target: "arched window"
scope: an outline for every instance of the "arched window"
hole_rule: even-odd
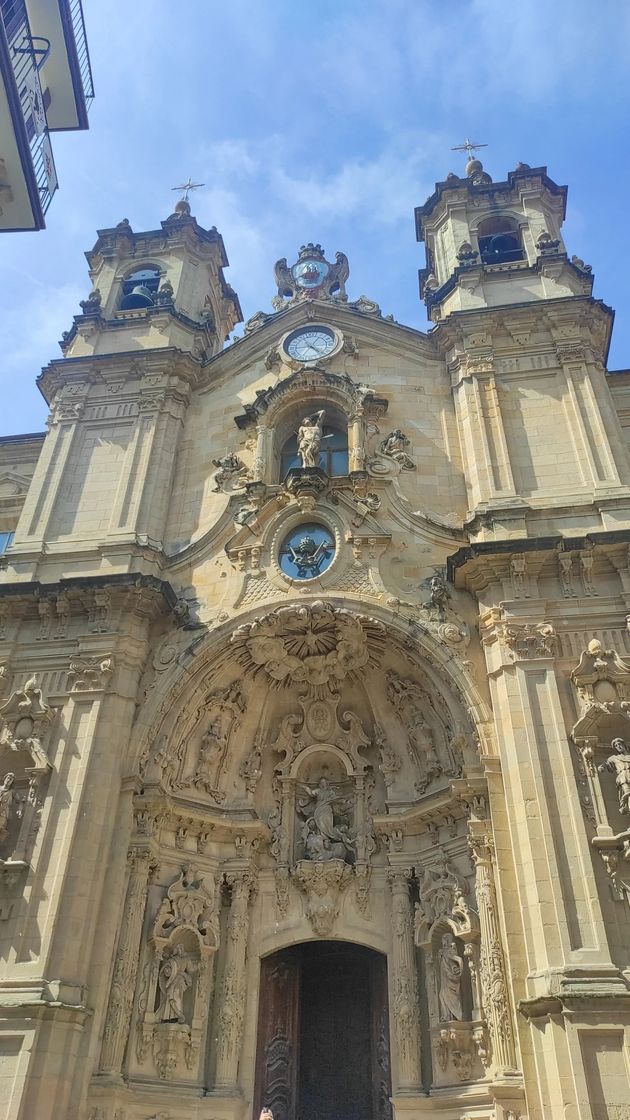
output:
[[[348,443],[347,432],[324,424],[320,455],[320,467],[330,476],[342,476],[348,474]],[[297,433],[295,433],[284,443],[281,454],[281,478],[284,478],[288,471],[292,468],[301,466],[297,451]]]
[[[154,266],[135,270],[124,280],[121,287],[122,291],[120,306],[121,310],[139,309],[153,305],[160,281],[160,270]]]
[[[508,217],[490,217],[480,224],[477,231],[480,257],[484,264],[497,264],[515,262],[524,259],[520,232],[514,220]]]

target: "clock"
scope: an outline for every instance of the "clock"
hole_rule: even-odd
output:
[[[291,270],[292,275],[297,286],[304,289],[313,289],[319,287],[324,281],[329,271],[329,265],[325,261],[313,258],[307,258],[299,261]]]
[[[334,330],[322,325],[315,325],[294,330],[284,341],[284,348],[289,357],[295,360],[303,362],[311,362],[329,355],[337,347],[337,338]]]

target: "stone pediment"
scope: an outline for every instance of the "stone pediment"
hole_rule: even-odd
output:
[[[392,317],[384,316],[375,301],[363,297],[347,303],[334,299],[326,301],[322,300],[295,303],[277,312],[258,312],[248,320],[243,336],[233,338],[232,343],[205,364],[203,373],[214,381],[220,372],[228,376],[237,375],[239,370],[263,357],[268,370],[278,369],[279,354],[276,349],[282,337],[295,329],[313,322],[324,323],[337,330],[344,338],[344,348],[331,359],[360,358],[364,348],[376,345],[393,356],[443,361],[434,339],[421,330],[394,321]]]
[[[0,508],[1,508],[25,497],[31,482],[30,478],[15,472],[8,471],[0,472]]]

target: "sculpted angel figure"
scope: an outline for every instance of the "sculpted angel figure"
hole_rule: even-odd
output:
[[[439,957],[440,961],[440,982],[439,999],[440,1021],[462,1020],[463,1016],[461,993],[461,980],[463,969],[463,961],[457,952],[457,948],[452,934],[448,933],[442,937]]]
[[[615,774],[615,781],[618,793],[620,813],[625,815],[630,814],[630,750],[623,738],[616,738],[610,743],[614,753],[610,755],[601,769],[605,768]]]
[[[323,420],[326,413],[323,409],[311,415],[303,418],[298,430],[297,443],[298,454],[303,468],[317,468],[319,464],[321,443],[323,436]]]
[[[349,834],[347,825],[335,823],[335,807],[342,814],[349,806],[349,799],[340,794],[338,786],[329,782],[326,777],[321,777],[315,787],[303,786],[307,796],[299,799],[298,803],[300,814],[307,819],[303,834],[308,858],[315,859],[323,858],[321,852],[334,846],[335,858],[343,858],[342,851],[353,849],[353,841]]]

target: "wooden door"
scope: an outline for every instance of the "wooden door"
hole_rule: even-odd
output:
[[[295,1120],[299,1056],[300,955],[293,948],[261,960],[257,1050],[253,1116],[257,1120],[263,1106],[270,1108],[275,1120]]]

